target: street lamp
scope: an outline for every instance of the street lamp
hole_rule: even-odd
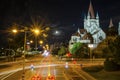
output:
[[[26,46],[26,37],[27,33],[26,35],[28,28],[27,30],[26,26],[24,30],[20,30],[20,32],[24,32],[24,50],[22,58],[23,56],[23,71],[22,80],[25,80],[25,58]],[[17,33],[19,31],[17,29],[13,29],[12,31],[13,33]]]
[[[49,46],[50,45],[46,44],[46,49],[49,50]]]
[[[39,42],[42,46],[43,42],[41,39]]]
[[[92,59],[92,48],[94,47],[93,44],[88,44],[88,46],[90,49],[90,59]]]
[[[23,60],[23,73],[22,80],[25,80],[25,58],[26,46],[26,33],[27,33],[25,29],[24,34],[24,47]]]
[[[39,35],[40,31],[38,29],[34,29],[34,32],[36,36],[36,40],[35,49],[37,52],[37,36]]]
[[[16,33],[18,32],[17,29],[13,29],[12,31],[14,34],[14,38],[13,36],[14,40],[13,39],[14,43],[15,44],[16,43],[15,38]],[[15,60],[15,55],[13,58],[14,62]],[[9,50],[10,48],[10,42],[9,44]],[[14,44],[14,49],[16,46],[16,44],[15,46]]]
[[[39,34],[39,30],[37,29],[34,30],[34,31],[37,36]]]
[[[33,43],[32,39],[31,41],[30,39],[30,43]]]
[[[12,30],[13,33],[17,33],[17,30],[15,29]]]

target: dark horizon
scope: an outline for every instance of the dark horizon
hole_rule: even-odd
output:
[[[0,3],[0,27],[1,25],[0,30],[5,30],[9,28],[10,28],[13,23],[16,23],[20,25],[28,25],[32,23],[32,18],[35,18],[39,16],[39,18],[42,18],[43,22],[47,23],[45,24],[50,24],[51,26],[60,30],[65,34],[65,36],[69,35],[67,39],[71,36],[70,35],[76,31],[77,31],[77,28],[83,28],[83,23],[84,15],[87,15],[89,5],[90,1],[90,0],[36,0],[38,1],[32,0],[24,0],[26,1],[18,0],[1,0]],[[93,6],[95,14],[98,12],[100,19],[100,27],[104,30],[108,29],[110,19],[111,17],[113,21],[113,25],[114,23],[115,27],[118,27],[118,23],[120,20],[120,7],[119,5],[120,1],[110,0],[91,0]],[[0,36],[2,36],[2,33],[5,31],[1,31]]]

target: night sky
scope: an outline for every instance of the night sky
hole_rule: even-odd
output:
[[[79,28],[83,28],[83,23],[84,15],[86,15],[87,14],[90,1],[90,0],[0,0],[0,29],[3,30],[9,28],[11,24],[15,23],[22,24],[26,25],[27,24],[31,23],[31,16],[32,18],[37,16],[42,17],[44,21],[45,21],[53,27],[55,27],[59,29],[65,33],[65,35],[70,35],[77,30],[78,26]],[[97,12],[98,12],[100,19],[100,25],[103,29],[107,29],[108,27],[110,18],[114,19],[113,20],[113,24],[118,27],[118,23],[120,20],[120,0],[91,0],[94,9],[95,14]]]

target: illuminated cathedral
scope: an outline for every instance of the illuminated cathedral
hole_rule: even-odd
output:
[[[84,19],[84,29],[80,29],[78,28],[77,32],[71,36],[71,40],[69,42],[69,47],[70,49],[73,45],[73,44],[77,42],[86,43],[90,44],[91,43],[95,45],[96,46],[106,38],[106,36],[105,32],[101,29],[99,21],[99,17],[98,12],[95,17],[93,7],[91,3],[90,1],[90,3],[87,16],[85,14]]]
[[[71,49],[72,48],[74,43],[78,42],[83,43],[92,44],[93,45],[92,48],[98,47],[96,46],[105,39],[106,39],[106,34],[108,36],[102,29],[100,26],[99,20],[99,16],[97,12],[95,16],[93,8],[91,1],[90,3],[88,11],[88,14],[84,16],[84,29],[80,29],[78,28],[77,32],[73,34],[72,34],[71,38],[69,42],[69,49]],[[109,29],[113,29],[114,27],[112,20],[113,19],[110,19],[109,28]],[[118,30],[116,34],[120,36],[120,21],[118,25]]]

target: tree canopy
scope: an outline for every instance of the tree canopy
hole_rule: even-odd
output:
[[[120,64],[120,36],[117,36],[114,41],[111,41],[108,45],[107,52],[111,53],[112,55],[112,57],[113,58],[115,62]],[[109,53],[108,56],[108,57],[111,57],[111,56],[109,56]]]
[[[74,43],[72,49],[70,50],[71,54],[75,54],[76,52],[77,51],[81,48],[82,44],[83,43],[78,42],[76,43]]]

